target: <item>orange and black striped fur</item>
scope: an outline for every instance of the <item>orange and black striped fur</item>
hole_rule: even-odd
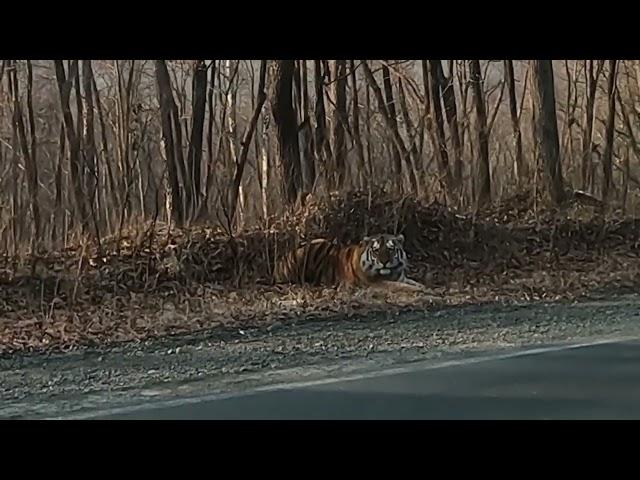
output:
[[[274,273],[276,283],[305,283],[317,285],[334,285],[343,284],[357,286],[370,286],[392,282],[420,288],[423,286],[406,277],[407,257],[404,247],[404,235],[381,234],[371,237],[365,237],[359,244],[342,247],[323,239],[314,240],[290,252],[278,261]]]

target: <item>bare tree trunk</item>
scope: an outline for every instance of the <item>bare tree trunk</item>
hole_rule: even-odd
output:
[[[593,60],[586,60],[584,65],[587,87],[586,97],[585,116],[582,137],[582,188],[588,191],[590,180],[590,175],[592,159],[592,152],[594,148],[592,141],[594,119],[595,99],[598,80],[602,68],[603,62],[599,62],[594,74]]]
[[[126,81],[126,87],[123,83],[123,73],[120,61],[115,60],[116,84],[117,91],[116,100],[116,123],[114,127],[115,139],[116,146],[115,151],[117,160],[116,165],[119,170],[118,180],[117,184],[122,199],[120,215],[118,222],[120,232],[124,221],[124,217],[129,203],[129,196],[128,180],[130,177],[129,155],[128,140],[129,132],[128,109],[129,103],[128,99],[130,90],[127,86],[131,85],[131,81]],[[130,69],[129,79],[133,80],[132,73]]]
[[[372,159],[371,126],[371,93],[370,95],[371,88],[368,82],[366,82],[365,91],[365,130],[367,142],[366,155],[367,153],[367,164],[369,167],[369,171],[372,176],[375,174],[375,170]]]
[[[302,184],[297,125],[292,96],[292,89],[294,66],[294,60],[276,60],[273,65],[273,90],[271,103],[273,115],[277,131],[278,154],[283,168],[283,188],[286,200],[290,206],[294,205],[299,198],[301,192]]]
[[[20,187],[18,161],[19,143],[17,129],[14,121],[12,124],[12,137],[11,141],[12,149],[11,172],[12,186],[12,192],[10,201],[11,215],[11,235],[12,245],[11,254],[14,255],[19,251],[20,243],[22,239],[22,229],[18,222],[18,212],[21,208],[21,191]]]
[[[416,141],[417,133],[412,121],[408,108],[402,78],[399,78],[398,83],[398,97],[406,134],[409,144],[409,157],[411,160],[409,167],[411,175],[418,179],[418,166],[420,159],[418,148]]]
[[[630,141],[630,145],[636,157],[636,159],[640,159],[640,146],[636,137],[634,133],[632,125],[631,120],[623,102],[618,89],[616,89],[616,95],[620,108],[620,112],[622,116],[626,131]]]
[[[515,86],[515,78],[512,60],[504,60],[504,66],[505,80],[507,85],[509,100],[509,105],[511,122],[514,139],[515,155],[515,167],[518,184],[521,187],[526,184],[529,174],[527,166],[523,159],[522,144],[522,137],[519,118]]]
[[[565,201],[565,195],[560,157],[558,131],[555,103],[554,80],[551,60],[531,60],[532,84],[531,92],[534,110],[534,138],[538,147],[537,151],[540,158],[545,174],[545,189],[551,201],[557,205]]]
[[[235,88],[233,83],[237,78],[237,71],[239,67],[239,61],[236,61],[235,68],[232,68],[232,60],[225,60],[226,74],[228,79],[227,96],[226,102],[228,106],[227,123],[227,139],[229,151],[230,163],[234,171],[239,162],[237,142],[237,124],[236,120],[237,114],[237,85]],[[238,223],[243,226],[245,219],[245,195],[242,183],[240,183],[239,190],[239,204],[237,210]],[[229,228],[233,226],[230,218]]]
[[[293,89],[294,108],[297,113],[297,122],[300,123],[304,120],[303,98],[302,89],[302,78],[301,80],[302,73],[299,60],[294,61]]]
[[[380,111],[387,127],[392,135],[393,144],[399,153],[401,159],[404,159],[407,165],[409,177],[413,191],[419,193],[419,187],[415,172],[411,167],[409,153],[399,133],[397,126],[397,121],[394,122],[385,105],[385,100],[372,72],[366,61],[362,61],[362,68],[368,83],[373,91],[379,105]],[[402,184],[402,177],[398,177],[398,181]]]
[[[101,137],[101,143],[102,157],[106,167],[107,178],[110,191],[112,204],[116,210],[120,209],[122,202],[117,188],[112,166],[113,158],[107,136],[107,130],[102,107],[102,102],[96,84],[94,75],[92,73],[91,78],[91,86],[95,96],[95,103],[100,127]],[[105,212],[105,220],[107,225],[107,229],[110,230],[111,217],[109,212]],[[104,190],[104,195],[106,198],[106,184]],[[60,132],[63,132],[63,127]]]
[[[257,94],[257,99],[253,114],[249,124],[244,134],[241,144],[241,150],[229,196],[229,219],[230,225],[232,225],[237,207],[239,191],[246,162],[253,135],[263,106],[266,100],[265,86],[266,70],[266,60],[261,60],[259,83]]]
[[[324,101],[324,86],[323,88],[324,79],[321,62],[320,60],[314,60],[314,67],[315,104],[314,110],[316,127],[315,132],[315,153],[317,161],[322,166],[328,179],[327,165],[330,159],[333,158],[327,135],[326,117],[326,113]]]
[[[457,109],[453,79],[453,62],[449,61],[450,69],[448,78],[444,76],[441,61],[437,61],[436,65],[438,69],[438,78],[441,85],[446,117],[451,137],[451,142],[453,149],[454,157],[453,164],[453,178],[456,185],[460,185],[462,180],[462,151],[458,125]]]
[[[623,215],[626,214],[627,208],[628,196],[628,192],[630,172],[630,148],[628,145],[625,149],[624,164],[623,162],[624,179],[622,197],[622,203]]]
[[[572,78],[568,60],[564,60],[563,63],[565,68],[566,82],[566,97],[563,114],[563,122],[562,131],[559,132],[561,145],[561,156],[568,159],[565,175],[569,175],[570,164],[572,157],[568,152],[570,147],[571,129],[571,121],[573,117],[572,113],[575,111],[576,105],[571,102],[573,87],[573,80]]]
[[[310,111],[309,99],[308,86],[308,77],[307,60],[301,60],[302,91],[302,112],[304,112],[303,119],[307,117]]]
[[[32,226],[30,248],[32,253],[36,253],[39,247],[41,241],[40,234],[40,210],[38,200],[38,171],[35,156],[36,141],[35,136],[35,127],[33,115],[32,100],[32,74],[30,60],[27,66],[28,70],[28,79],[27,92],[28,98],[27,102],[30,130],[30,138],[31,148],[29,147],[28,142],[20,97],[18,76],[17,75],[17,64],[14,60],[10,65],[8,72],[9,82],[9,92],[12,98],[13,114],[13,124],[14,130],[17,134],[21,152],[24,159],[30,203],[30,207],[32,219]]]
[[[440,177],[444,184],[447,196],[451,195],[451,187],[452,183],[448,152],[446,145],[441,104],[441,97],[440,84],[437,73],[440,60],[429,60],[429,67],[428,71],[429,79],[429,90],[431,97],[431,106],[435,125],[434,139],[436,143],[435,147],[439,170]]]
[[[346,173],[346,157],[345,126],[347,121],[346,98],[346,87],[347,83],[346,64],[346,60],[334,60],[333,87],[333,93],[335,104],[333,111],[332,133],[333,143],[333,163],[334,177],[333,188],[342,189],[344,185]]]
[[[199,203],[202,196],[201,174],[203,136],[207,94],[207,69],[204,60],[195,60],[193,77],[192,118],[191,134],[187,154],[187,160],[190,177],[191,188],[194,193],[191,199],[189,214],[191,220],[199,209]]]
[[[605,128],[605,143],[602,161],[603,171],[603,193],[602,198],[603,202],[607,203],[613,187],[612,176],[612,159],[614,138],[615,116],[615,94],[616,90],[617,60],[609,60],[609,72],[607,86],[607,91],[608,113]]]
[[[487,116],[485,108],[485,102],[479,60],[470,60],[469,63],[476,115],[476,123],[478,138],[478,173],[477,206],[481,207],[491,202],[491,185],[488,144]]]
[[[380,105],[380,109],[385,109],[391,131],[397,131],[397,116],[389,69],[384,62],[382,66],[383,86],[386,103]],[[402,154],[399,150],[399,148],[395,143],[391,145],[392,151],[394,172],[398,179],[399,185],[403,186],[401,158]]]
[[[183,196],[187,193],[181,190],[180,177],[184,178],[179,169],[184,168],[181,144],[181,135],[177,109],[173,96],[168,69],[164,60],[155,60],[155,66],[156,78],[160,107],[163,143],[167,166],[169,185],[171,192],[171,216],[178,226],[183,226],[186,219],[185,210],[185,205],[189,203]]]
[[[61,235],[64,230],[63,196],[64,196],[62,181],[63,175],[63,164],[65,156],[66,138],[64,127],[64,123],[60,121],[59,144],[59,148],[54,180],[55,188],[55,216],[56,218],[54,228],[53,238],[57,238],[58,235]]]
[[[300,99],[299,104],[301,121],[299,127],[299,143],[302,182],[302,189],[304,194],[311,192],[314,187],[316,175],[315,170],[315,163],[313,147],[313,133],[310,118],[307,83],[307,75],[306,60],[297,61],[298,66],[297,69],[300,78],[300,82],[296,81],[294,85],[296,93]]]
[[[62,114],[69,147],[70,167],[75,203],[80,219],[80,224],[84,233],[87,226],[87,216],[84,192],[82,188],[83,180],[83,170],[81,160],[79,135],[75,127],[69,103],[71,90],[74,81],[77,81],[78,75],[78,60],[71,61],[68,79],[67,77],[62,60],[54,60],[57,83],[60,96]]]
[[[115,65],[117,80],[117,100],[116,104],[117,118],[115,131],[116,135],[117,149],[121,180],[120,185],[123,200],[121,206],[118,222],[118,236],[122,233],[127,217],[131,218],[133,211],[132,195],[135,179],[135,171],[133,145],[136,133],[135,120],[133,116],[135,90],[135,60],[130,60],[126,82],[124,76],[125,69],[121,67],[120,61],[115,60]],[[186,199],[190,198],[189,185],[183,183],[182,187],[185,191]],[[184,169],[184,161],[179,166],[182,173],[182,179],[187,178]],[[179,128],[176,134],[180,137],[179,146],[182,142]],[[186,206],[182,204],[183,212],[186,211]]]
[[[82,80],[84,93],[85,109],[85,114],[83,130],[84,144],[84,156],[89,175],[86,182],[87,188],[87,203],[89,207],[93,224],[96,241],[100,248],[100,233],[99,224],[96,212],[95,204],[98,180],[98,173],[97,169],[94,118],[93,88],[91,83],[93,76],[91,62],[90,60],[83,60],[82,65]]]
[[[27,168],[32,171],[28,173],[29,191],[31,202],[31,208],[34,224],[34,234],[35,238],[31,250],[37,252],[43,239],[41,236],[41,219],[39,202],[38,198],[39,190],[38,147],[37,149],[37,136],[35,120],[33,108],[33,72],[31,60],[26,60],[27,72],[27,113],[29,126],[30,140],[29,156],[30,160],[30,164]]]
[[[468,94],[471,85],[468,76],[468,61],[462,60],[456,61],[457,65],[456,72],[460,94],[460,101],[461,111],[458,118],[460,134],[460,140],[462,147],[462,153],[464,156],[465,135],[468,129],[468,116],[467,112]]]
[[[355,69],[354,60],[350,60],[349,66],[352,88],[352,115],[353,121],[352,126],[353,136],[353,140],[355,144],[359,170],[358,181],[358,185],[360,189],[364,189],[364,178],[370,178],[371,172],[367,172],[364,150],[360,131],[359,110],[359,100],[357,78]]]
[[[214,103],[214,93],[216,73],[216,61],[212,59],[209,85],[207,94],[208,112],[207,143],[207,169],[203,189],[199,217],[201,218],[209,214],[209,198],[212,186],[214,174],[213,171],[215,167],[214,162],[214,149],[213,145],[214,127],[215,114]]]
[[[263,211],[263,215],[265,223],[265,227],[267,226],[269,211],[269,198],[268,194],[270,161],[269,163],[270,144],[268,132],[269,122],[269,113],[267,108],[263,107],[262,141],[260,147],[260,158],[261,166],[260,170],[261,176],[261,192]]]
[[[431,97],[428,65],[427,60],[421,60],[422,75],[424,94],[423,106],[424,110],[426,128],[428,136],[433,148],[437,150],[437,141],[435,137],[433,126],[433,120],[431,104]],[[425,183],[428,173],[428,164],[427,167],[422,170],[422,179]]]

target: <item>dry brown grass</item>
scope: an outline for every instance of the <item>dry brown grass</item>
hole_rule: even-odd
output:
[[[586,207],[574,205],[555,212],[533,213],[529,195],[515,197],[490,211],[480,212],[476,217],[460,215],[436,203],[424,204],[411,197],[395,198],[382,194],[355,193],[318,202],[310,201],[303,210],[278,220],[269,231],[249,231],[232,238],[219,231],[201,227],[185,231],[172,231],[162,226],[102,241],[102,251],[88,244],[34,258],[3,258],[0,264],[0,352],[49,348],[68,348],[87,344],[135,340],[215,328],[237,328],[270,323],[300,315],[310,318],[383,309],[420,308],[426,306],[498,301],[571,299],[606,288],[635,288],[640,283],[638,249],[640,236],[639,221],[611,216],[605,219]],[[428,293],[387,295],[363,290],[288,288],[271,286],[270,275],[274,258],[301,239],[323,237],[345,242],[355,241],[369,232],[404,232],[411,263],[411,277],[428,285]]]

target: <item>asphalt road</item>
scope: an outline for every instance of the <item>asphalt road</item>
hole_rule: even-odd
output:
[[[371,372],[344,378],[268,387],[238,394],[179,399],[87,414],[85,418],[110,419],[640,419],[640,339],[595,344],[555,346],[472,358],[462,358],[441,363],[415,364],[386,371]]]

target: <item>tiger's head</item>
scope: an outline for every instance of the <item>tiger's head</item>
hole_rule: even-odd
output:
[[[362,251],[360,258],[360,265],[363,271],[368,277],[379,278],[389,280],[399,280],[403,275],[407,265],[407,257],[404,247],[404,236],[401,234],[397,235],[381,234],[370,237],[366,237],[361,241]]]

